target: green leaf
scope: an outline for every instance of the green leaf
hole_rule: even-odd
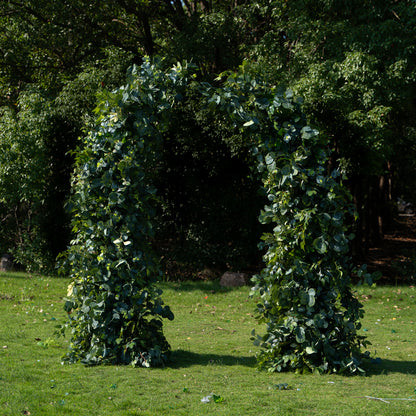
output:
[[[308,305],[309,307],[313,307],[315,304],[315,297],[316,293],[314,289],[313,290],[312,288],[308,290]]]
[[[304,328],[300,326],[296,326],[295,331],[296,342],[300,344],[304,343],[306,339],[305,336],[305,332]]]
[[[310,355],[316,353],[316,350],[312,347],[309,346],[305,348],[305,350],[306,354]]]
[[[212,396],[215,403],[220,403],[224,402],[224,398],[222,396],[213,394],[213,396]]]
[[[268,170],[272,172],[276,169],[275,155],[271,153],[270,153],[266,155],[265,158],[266,165]]]
[[[316,238],[313,242],[313,247],[319,252],[317,253],[323,254],[327,252],[328,243],[325,240],[323,236]]]
[[[108,197],[109,203],[112,204],[116,204],[118,201],[118,194],[115,192],[111,192]]]

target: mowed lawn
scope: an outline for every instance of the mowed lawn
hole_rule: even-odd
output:
[[[165,333],[172,347],[172,364],[165,368],[151,369],[122,366],[86,367],[80,364],[63,366],[61,358],[68,348],[69,338],[54,338],[55,327],[65,322],[66,318],[63,308],[63,301],[68,283],[67,279],[4,272],[0,277],[0,416],[35,415],[71,415],[78,416],[109,415],[257,415],[416,415],[416,289],[411,286],[359,288],[357,294],[364,304],[366,312],[362,331],[373,344],[368,348],[374,359],[366,364],[367,376],[350,377],[335,375],[296,375],[291,373],[273,374],[257,371],[255,364],[255,355],[258,350],[249,340],[252,328],[261,333],[264,329],[256,324],[253,313],[255,300],[248,298],[249,288],[221,289],[217,283],[193,282],[162,284],[164,302],[170,305],[175,315],[175,321],[165,323]]]

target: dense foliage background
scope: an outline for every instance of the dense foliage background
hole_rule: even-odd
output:
[[[91,119],[98,94],[125,84],[126,69],[134,63],[141,63],[143,56],[164,56],[166,68],[180,59],[192,61],[200,68],[199,79],[221,84],[221,79],[214,81],[220,72],[235,69],[245,60],[245,70],[272,85],[284,84],[304,99],[304,109],[311,123],[328,137],[333,151],[329,164],[342,167],[349,177],[348,184],[360,215],[356,232],[355,255],[363,256],[368,246],[380,240],[393,217],[397,196],[414,203],[415,167],[415,41],[416,5],[410,0],[380,0],[348,1],[339,0],[183,1],[107,0],[103,1],[7,0],[0,3],[0,141],[0,217],[2,228],[0,251],[13,253],[16,261],[26,269],[53,270],[56,255],[66,249],[70,239],[70,224],[64,206],[68,196],[74,159],[82,145],[78,140]],[[210,116],[189,100],[175,115],[178,129],[166,138],[159,177],[155,179],[161,201],[161,210],[157,214],[158,237],[153,244],[171,275],[205,267],[245,269],[258,265],[261,254],[255,246],[262,232],[256,220],[257,214],[264,204],[263,196],[256,194],[260,184],[250,170],[246,145],[239,135],[229,135],[229,127],[220,116]]]

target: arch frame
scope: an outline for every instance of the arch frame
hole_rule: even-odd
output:
[[[267,252],[264,256],[265,267],[259,275],[253,277],[252,296],[259,299],[256,310],[258,323],[266,323],[266,334],[260,336],[253,333],[253,343],[262,347],[258,360],[260,366],[271,371],[362,372],[360,348],[367,342],[358,332],[363,314],[362,306],[352,294],[351,276],[353,272],[366,279],[371,279],[364,269],[355,269],[348,254],[351,235],[346,224],[355,215],[349,194],[342,182],[342,174],[338,169],[328,170],[329,153],[327,140],[307,124],[300,105],[291,92],[265,85],[247,73],[243,65],[238,73],[221,74],[218,87],[198,81],[197,68],[185,62],[164,70],[163,63],[146,59],[141,66],[129,69],[126,86],[100,97],[95,120],[78,150],[70,203],[74,236],[66,256],[66,266],[71,278],[65,305],[70,321],[62,328],[71,330],[71,344],[65,360],[93,365],[104,363],[121,363],[147,367],[167,364],[171,348],[163,333],[163,319],[173,319],[173,313],[163,302],[156,283],[161,273],[151,246],[153,234],[152,222],[157,196],[152,180],[163,136],[170,128],[169,114],[191,91],[201,96],[201,104],[213,111],[221,112],[248,143],[267,198],[267,203],[259,218],[262,223],[274,225],[273,231],[263,235],[260,245]]]

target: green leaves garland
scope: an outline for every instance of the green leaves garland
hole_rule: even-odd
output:
[[[299,143],[299,147],[290,154],[284,154],[272,148],[264,157],[264,181],[270,203],[261,214],[260,221],[275,225],[273,232],[263,235],[263,245],[268,249],[265,257],[266,267],[259,276],[254,277],[254,292],[260,295],[261,302],[257,305],[258,321],[267,323],[267,334],[255,341],[264,348],[259,358],[260,365],[274,371],[288,369],[300,372],[308,371],[331,372],[359,372],[360,344],[366,345],[363,337],[357,334],[363,314],[362,306],[353,295],[351,289],[352,264],[348,256],[350,239],[345,224],[347,217],[354,214],[345,189],[338,180],[340,174],[336,170],[326,175],[326,154],[319,145],[320,138],[307,128],[303,128],[291,138]]]
[[[161,291],[154,288],[154,282],[158,280],[160,271],[149,241],[153,234],[151,221],[157,201],[156,190],[152,185],[152,177],[155,171],[162,131],[167,125],[164,121],[165,114],[174,103],[186,79],[187,68],[177,67],[165,73],[146,60],[141,67],[133,67],[130,71],[127,85],[112,93],[102,97],[97,110],[97,119],[92,130],[83,140],[82,149],[77,156],[77,165],[73,183],[73,193],[70,203],[75,237],[67,254],[66,265],[70,270],[72,280],[65,306],[70,318],[68,325],[72,333],[70,350],[66,357],[70,362],[81,361],[88,365],[103,363],[122,363],[145,367],[164,364],[168,359],[170,347],[162,332],[162,318],[173,319],[173,313],[160,299]]]
[[[68,252],[67,264],[70,268],[72,279],[65,307],[70,315],[71,345],[67,358],[71,362],[80,360],[89,365],[105,362],[146,366],[163,364],[167,361],[170,347],[162,332],[162,318],[173,319],[173,313],[163,303],[153,284],[161,274],[149,243],[152,236],[152,217],[157,199],[151,178],[156,171],[162,133],[169,130],[169,110],[189,92],[201,94],[201,105],[223,113],[225,118],[246,141],[262,179],[268,203],[260,215],[260,222],[273,225],[273,231],[264,234],[261,245],[265,251],[265,269],[254,279],[253,296],[259,297],[257,320],[267,325],[267,334],[252,338],[263,348],[258,358],[260,366],[272,371],[360,372],[360,347],[366,345],[364,338],[357,333],[363,313],[362,306],[353,295],[351,285],[352,264],[348,255],[350,238],[346,224],[354,213],[349,194],[342,185],[340,171],[328,169],[327,140],[307,125],[299,104],[290,92],[268,87],[250,76],[243,65],[237,74],[220,74],[221,88],[214,88],[208,83],[189,82],[194,76],[187,65],[165,71],[146,59],[140,68],[134,67],[130,72],[127,86],[100,98],[95,126],[86,137],[78,155],[71,202],[75,237]],[[364,270],[357,270],[357,274],[369,278]]]
[[[273,225],[273,231],[263,235],[260,247],[267,251],[264,257],[265,267],[260,274],[253,278],[252,296],[258,297],[257,316],[258,323],[266,323],[268,332],[263,336],[253,335],[254,344],[261,346],[262,350],[258,357],[259,366],[270,371],[323,372],[362,373],[360,348],[369,344],[357,333],[361,325],[359,321],[363,314],[362,306],[352,293],[351,275],[355,272],[369,282],[371,277],[364,269],[355,270],[349,256],[349,243],[354,236],[348,233],[347,224],[353,221],[355,213],[348,190],[342,185],[342,175],[337,169],[329,170],[328,165],[329,155],[327,139],[307,125],[299,103],[294,100],[291,92],[266,87],[245,73],[243,67],[240,73],[229,76],[222,91],[215,91],[210,101],[228,112],[230,117],[252,143],[253,151],[269,202],[259,216],[260,222]]]

